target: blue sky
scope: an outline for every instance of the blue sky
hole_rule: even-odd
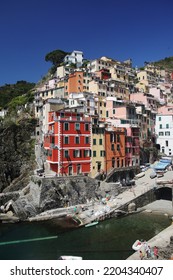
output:
[[[98,58],[101,56],[107,56],[122,61],[129,58],[133,59],[133,66],[143,66],[144,61],[155,61],[169,56],[173,56],[173,19],[172,15],[173,7],[173,0],[147,0],[143,1],[135,0],[109,0],[105,1],[99,0],[90,0],[84,1],[80,0],[68,0],[64,1],[54,0],[2,0],[0,7],[0,32],[1,36],[0,43],[0,86],[9,83],[15,83],[20,80],[25,80],[31,82],[37,82],[46,74],[51,65],[49,62],[45,62],[45,55],[53,50],[60,49],[67,51],[79,50],[83,51],[85,58],[90,59]]]

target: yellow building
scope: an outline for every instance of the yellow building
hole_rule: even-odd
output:
[[[105,143],[104,130],[105,132],[104,124],[100,122],[99,124],[97,119],[93,119],[93,121],[97,123],[93,124],[92,131],[92,166],[90,177],[94,177],[103,170],[105,170]]]

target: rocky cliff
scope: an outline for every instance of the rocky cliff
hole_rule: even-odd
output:
[[[100,181],[85,176],[63,177],[40,177],[36,175],[31,176],[29,184],[19,192],[5,193],[0,195],[0,206],[4,208],[4,213],[6,213],[10,210],[11,211],[10,216],[13,212],[13,215],[21,220],[27,220],[27,218],[32,217],[45,211],[60,208],[65,208],[68,206],[74,206],[80,204],[85,204],[97,200],[106,199],[107,196],[111,197],[115,197],[118,193],[123,191],[120,186],[119,188],[112,183],[110,184],[103,182],[102,181],[100,185]]]
[[[16,124],[14,123],[5,127],[0,125],[0,192],[4,192],[15,191],[21,189],[26,186],[29,181],[29,175],[33,173],[33,169],[35,168],[35,156],[34,147],[35,141],[33,136],[35,130],[36,120],[31,118],[22,120]]]

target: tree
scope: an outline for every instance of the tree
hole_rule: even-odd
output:
[[[34,88],[35,84],[36,83],[32,83],[25,81],[17,81],[16,84],[7,84],[1,87],[0,88],[0,107],[4,108],[8,108],[8,104],[12,101],[13,98],[24,95],[24,94],[28,94],[28,102],[32,101],[33,100],[33,96],[32,89]]]
[[[71,53],[67,52],[66,52],[62,50],[55,50],[51,52],[47,54],[46,53],[45,60],[46,61],[48,62],[49,60],[53,65],[57,67],[58,66],[62,63],[65,56]]]

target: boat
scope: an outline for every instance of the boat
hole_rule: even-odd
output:
[[[94,226],[98,224],[98,221],[94,221],[94,222],[89,223],[85,225],[85,227],[89,227]]]
[[[73,256],[63,255],[59,257],[58,260],[82,260],[82,257],[78,256]]]
[[[139,240],[136,240],[132,246],[132,249],[136,251],[137,251],[142,248],[143,244],[143,242]]]
[[[145,172],[141,172],[139,173],[136,175],[135,175],[134,179],[136,179],[136,180],[143,177],[144,175],[145,177]]]

